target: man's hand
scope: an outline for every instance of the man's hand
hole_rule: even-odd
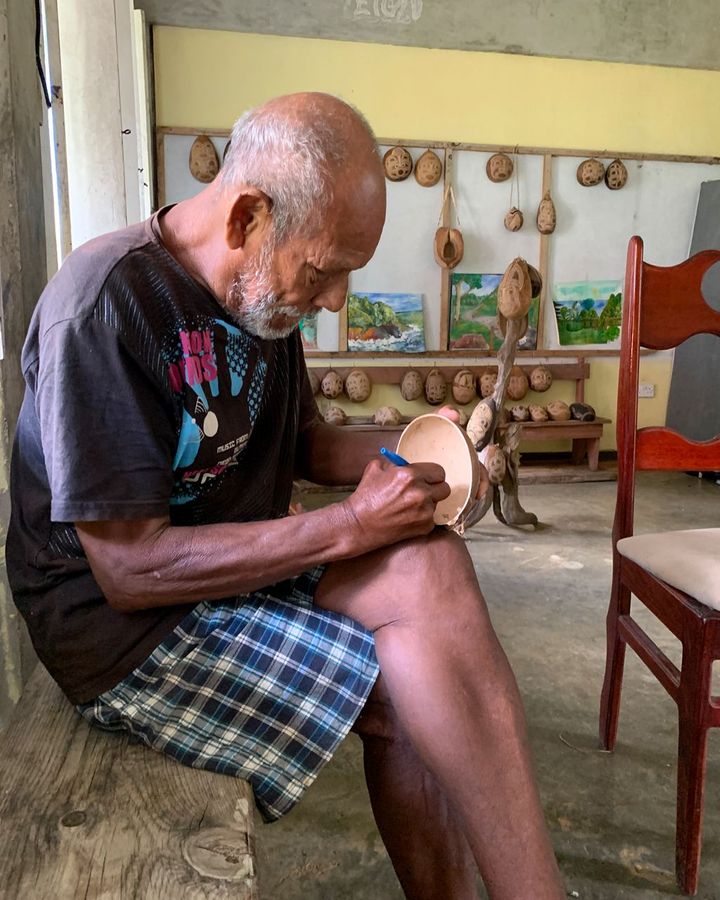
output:
[[[356,490],[343,504],[355,529],[354,539],[358,542],[358,552],[362,553],[400,541],[428,534],[434,528],[433,516],[436,504],[450,495],[443,468],[433,463],[419,463],[406,466],[396,466],[372,460],[366,468]]]

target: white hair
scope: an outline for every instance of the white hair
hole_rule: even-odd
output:
[[[351,149],[344,133],[329,122],[320,108],[312,109],[312,123],[290,117],[270,107],[260,107],[246,111],[234,124],[230,145],[223,166],[221,176],[223,187],[245,184],[261,189],[271,200],[275,239],[279,242],[314,221],[333,201],[332,176],[346,160]],[[374,142],[372,130],[363,116],[355,110],[360,121]]]

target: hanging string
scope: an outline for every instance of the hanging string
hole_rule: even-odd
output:
[[[448,203],[449,201],[453,209],[456,223],[458,228],[461,228],[459,216],[454,189],[451,183],[446,184],[444,195],[438,222],[438,227],[442,227],[442,221],[445,210],[448,209]],[[448,216],[448,227],[452,227],[452,217]]]
[[[513,174],[511,182],[510,197],[510,207],[521,210],[520,197],[519,168],[518,163],[518,159],[519,145],[516,145],[513,152]],[[513,193],[516,193],[517,202],[513,205]]]
[[[38,74],[47,108],[51,108],[52,104],[49,94],[47,83],[40,55],[41,43],[41,19],[40,0],[35,0],[35,57]]]

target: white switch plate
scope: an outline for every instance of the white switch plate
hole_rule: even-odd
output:
[[[638,396],[641,398],[653,398],[655,395],[655,385],[652,383],[639,383],[638,392]]]

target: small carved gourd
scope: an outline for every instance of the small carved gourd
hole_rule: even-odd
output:
[[[529,407],[530,419],[534,422],[542,422],[547,421],[549,417],[547,410],[543,406],[532,404]]]
[[[488,178],[493,182],[497,183],[506,181],[513,174],[513,163],[510,157],[504,153],[496,153],[489,158],[486,164],[486,173]]]
[[[431,187],[438,183],[442,175],[442,163],[439,157],[432,150],[428,149],[419,158],[416,163],[414,172],[416,180],[422,187]]]
[[[541,365],[534,368],[530,374],[530,386],[534,392],[544,392],[548,390],[552,384],[553,378],[551,371],[546,367]]]
[[[432,405],[440,405],[445,400],[447,392],[447,386],[444,376],[436,369],[432,369],[428,375],[425,382],[425,396],[428,403]]]
[[[524,221],[523,213],[517,207],[512,207],[506,214],[504,218],[504,225],[506,229],[512,232],[517,232],[522,228]]]
[[[195,179],[203,183],[211,183],[218,173],[220,166],[217,152],[213,143],[207,135],[201,135],[196,138],[191,147],[189,157],[189,168],[192,175]]]
[[[372,390],[372,385],[369,376],[362,370],[356,369],[349,373],[345,381],[345,391],[352,402],[363,402],[369,398]]]
[[[541,234],[549,234],[553,233],[556,227],[556,210],[549,191],[545,194],[539,205],[537,213],[536,222],[538,230]]]
[[[507,395],[510,400],[520,400],[527,394],[529,387],[528,379],[524,372],[520,366],[513,366],[509,378],[507,388]]]
[[[570,410],[571,418],[580,421],[594,421],[596,417],[595,409],[591,405],[581,402],[575,402],[570,405]]]
[[[528,421],[530,414],[527,406],[519,404],[510,407],[510,411],[513,421],[520,422]]]
[[[620,159],[616,157],[608,166],[605,172],[605,183],[608,188],[612,190],[618,190],[626,185],[628,177],[628,170]]]
[[[340,407],[334,406],[330,406],[323,414],[324,421],[330,424],[340,426],[345,425],[347,418],[345,412]]]
[[[412,158],[409,152],[403,147],[399,146],[395,146],[386,152],[383,158],[383,165],[386,177],[392,181],[401,181],[406,179],[411,173],[413,166]]]
[[[504,454],[501,447],[497,444],[489,444],[480,454],[480,460],[486,469],[491,483],[497,485],[501,484],[506,472],[506,462]]]
[[[424,391],[423,381],[421,376],[417,371],[411,370],[404,373],[400,386],[401,394],[404,400],[411,401],[418,399],[423,395]]]
[[[481,397],[486,398],[490,397],[494,393],[497,381],[497,372],[484,372],[480,378],[480,391]]]
[[[489,400],[481,400],[475,407],[471,415],[467,425],[467,434],[474,446],[482,445],[484,439],[493,426],[497,417],[494,402]]]
[[[570,419],[571,414],[568,404],[560,400],[553,400],[547,404],[547,411],[551,420],[556,421],[566,421]]]
[[[329,399],[336,399],[343,391],[343,380],[339,374],[334,370],[330,370],[324,376],[321,383],[321,390],[323,395]]]
[[[454,268],[462,260],[464,253],[464,241],[461,233],[459,229],[442,226],[436,230],[434,245],[434,254],[437,264],[444,268]]]
[[[497,298],[497,309],[505,318],[515,320],[520,319],[528,313],[532,297],[532,292],[530,276],[526,261],[519,257],[512,261],[505,271],[502,279],[498,287]]]
[[[470,402],[476,397],[475,382],[475,376],[469,369],[462,369],[455,374],[452,386],[452,394],[455,401],[459,404],[464,405]]]
[[[589,187],[597,185],[602,181],[605,174],[605,168],[603,164],[599,159],[591,158],[583,161],[579,164],[576,174],[577,181],[583,186]]]
[[[401,420],[401,413],[397,408],[390,406],[384,406],[377,409],[374,415],[374,421],[376,425],[389,426],[396,426],[400,424]]]

